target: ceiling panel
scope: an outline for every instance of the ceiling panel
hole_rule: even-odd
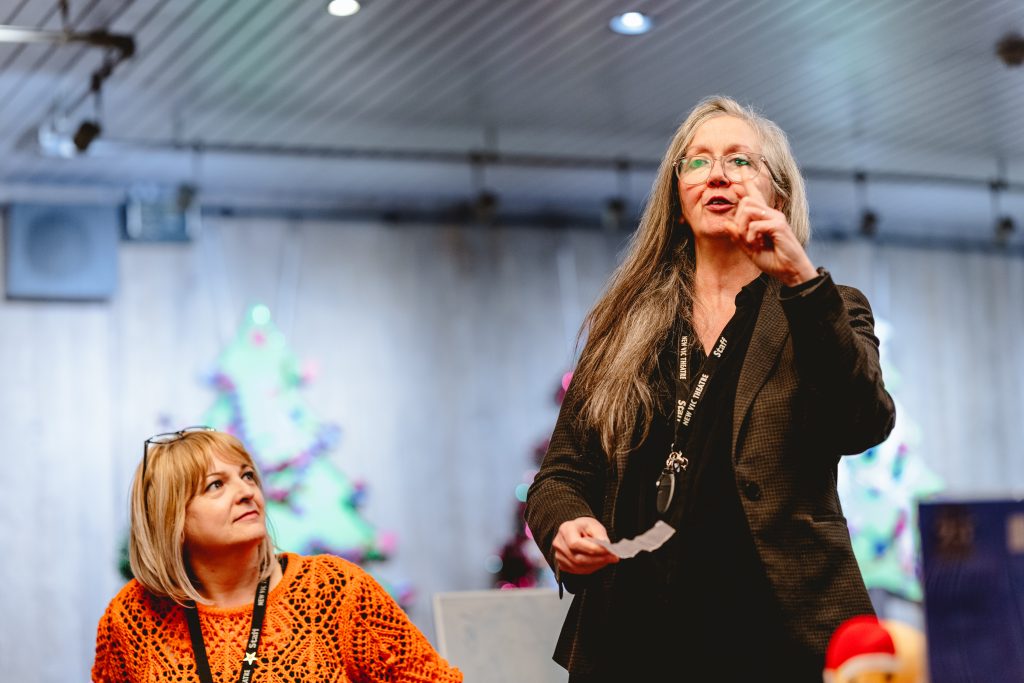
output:
[[[40,156],[35,133],[54,111],[76,105],[69,115],[74,122],[94,115],[87,83],[104,58],[102,51],[80,45],[0,45],[0,183],[122,186],[148,182],[193,182],[209,195],[229,190],[243,202],[246,192],[346,202],[357,196],[451,197],[461,191],[469,198],[481,188],[471,164],[415,159],[416,149],[466,156],[473,152],[607,159],[606,167],[541,164],[531,173],[521,165],[491,169],[490,183],[511,202],[602,201],[624,185],[615,160],[630,162],[629,193],[639,203],[647,189],[635,185],[647,176],[685,112],[703,96],[722,92],[754,105],[786,129],[804,167],[829,177],[854,171],[961,176],[982,184],[1005,168],[1007,179],[1024,184],[1024,125],[1024,68],[1007,68],[995,58],[994,43],[1011,29],[1024,33],[1024,4],[1016,0],[837,0],[753,2],[746,0],[642,1],[628,6],[618,0],[373,0],[348,20],[329,17],[323,0],[240,2],[228,0],[70,0],[68,26],[77,32],[104,28],[134,36],[138,53],[110,76],[102,92],[102,139],[85,158],[55,159]],[[0,0],[0,23],[58,30],[63,22],[56,0]],[[609,17],[627,8],[644,9],[656,19],[655,29],[646,36],[624,37],[607,30]],[[350,153],[374,150],[373,164]],[[839,194],[822,191],[821,202],[836,201]]]

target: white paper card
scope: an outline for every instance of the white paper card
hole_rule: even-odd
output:
[[[659,519],[651,529],[631,539],[623,539],[614,543],[595,539],[596,543],[607,549],[622,559],[632,558],[642,551],[653,551],[660,547],[675,534],[675,529]]]

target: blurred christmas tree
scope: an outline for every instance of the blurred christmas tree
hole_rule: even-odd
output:
[[[239,437],[257,462],[263,475],[268,511],[278,548],[299,553],[332,553],[358,563],[385,560],[392,549],[390,537],[377,534],[371,525],[358,512],[366,491],[360,482],[351,482],[331,461],[328,454],[339,440],[340,430],[334,425],[320,422],[304,403],[300,390],[312,379],[312,366],[301,367],[282,333],[276,328],[266,307],[258,305],[250,309],[236,338],[222,353],[211,381],[218,394],[203,423]]]
[[[235,339],[220,355],[211,382],[218,394],[202,423],[238,437],[256,461],[262,474],[268,517],[276,545],[279,549],[304,554],[330,553],[364,565],[385,560],[394,549],[394,536],[377,532],[359,513],[367,491],[363,483],[350,481],[329,459],[329,452],[339,441],[340,431],[336,426],[319,421],[302,400],[301,389],[312,379],[312,366],[302,367],[290,349],[283,334],[273,325],[268,307],[257,305],[249,310]],[[400,603],[407,603],[412,594],[410,586],[382,583]]]
[[[941,490],[944,486],[942,481],[927,465],[916,447],[919,440],[917,427],[895,399],[899,386],[899,374],[887,362],[887,342],[891,328],[882,320],[877,320],[876,331],[881,342],[883,369],[887,387],[896,402],[897,421],[893,431],[885,442],[856,457],[841,459],[838,480],[839,493],[850,530],[855,554],[868,589],[880,589],[908,600],[920,601],[923,596],[920,580],[919,553],[919,535],[917,529],[917,501]]]
[[[544,439],[534,447],[533,460],[534,468],[526,472],[522,482],[516,486],[515,495],[517,502],[514,513],[514,533],[502,547],[498,554],[490,557],[488,561],[488,570],[495,575],[493,582],[496,587],[503,589],[537,587],[543,585],[554,586],[553,574],[547,570],[547,565],[536,544],[533,540],[531,532],[525,522],[525,505],[527,491],[548,449],[548,440]],[[557,405],[561,405],[573,373],[567,372],[562,378],[554,398]]]

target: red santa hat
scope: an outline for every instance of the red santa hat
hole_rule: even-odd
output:
[[[858,674],[868,672],[897,673],[900,669],[900,662],[897,657],[894,641],[889,633],[875,616],[864,615],[851,618],[839,626],[833,635],[827,648],[823,678],[824,683],[838,683]]]

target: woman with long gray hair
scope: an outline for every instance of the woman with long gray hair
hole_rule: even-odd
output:
[[[826,269],[816,268],[803,248],[811,233],[803,181],[785,136],[777,125],[729,98],[715,97],[699,102],[676,132],[659,168],[651,195],[627,255],[580,330],[586,340],[543,464],[528,494],[527,522],[563,587],[576,594],[554,654],[574,681],[635,680],[724,681],[757,680],[820,681],[825,648],[832,631],[848,617],[873,612],[854,556],[836,490],[837,462],[842,455],[859,453],[883,440],[894,426],[894,405],[883,384],[869,303],[859,291],[835,284]],[[622,560],[605,543],[639,535],[661,521],[676,531],[660,548]]]

